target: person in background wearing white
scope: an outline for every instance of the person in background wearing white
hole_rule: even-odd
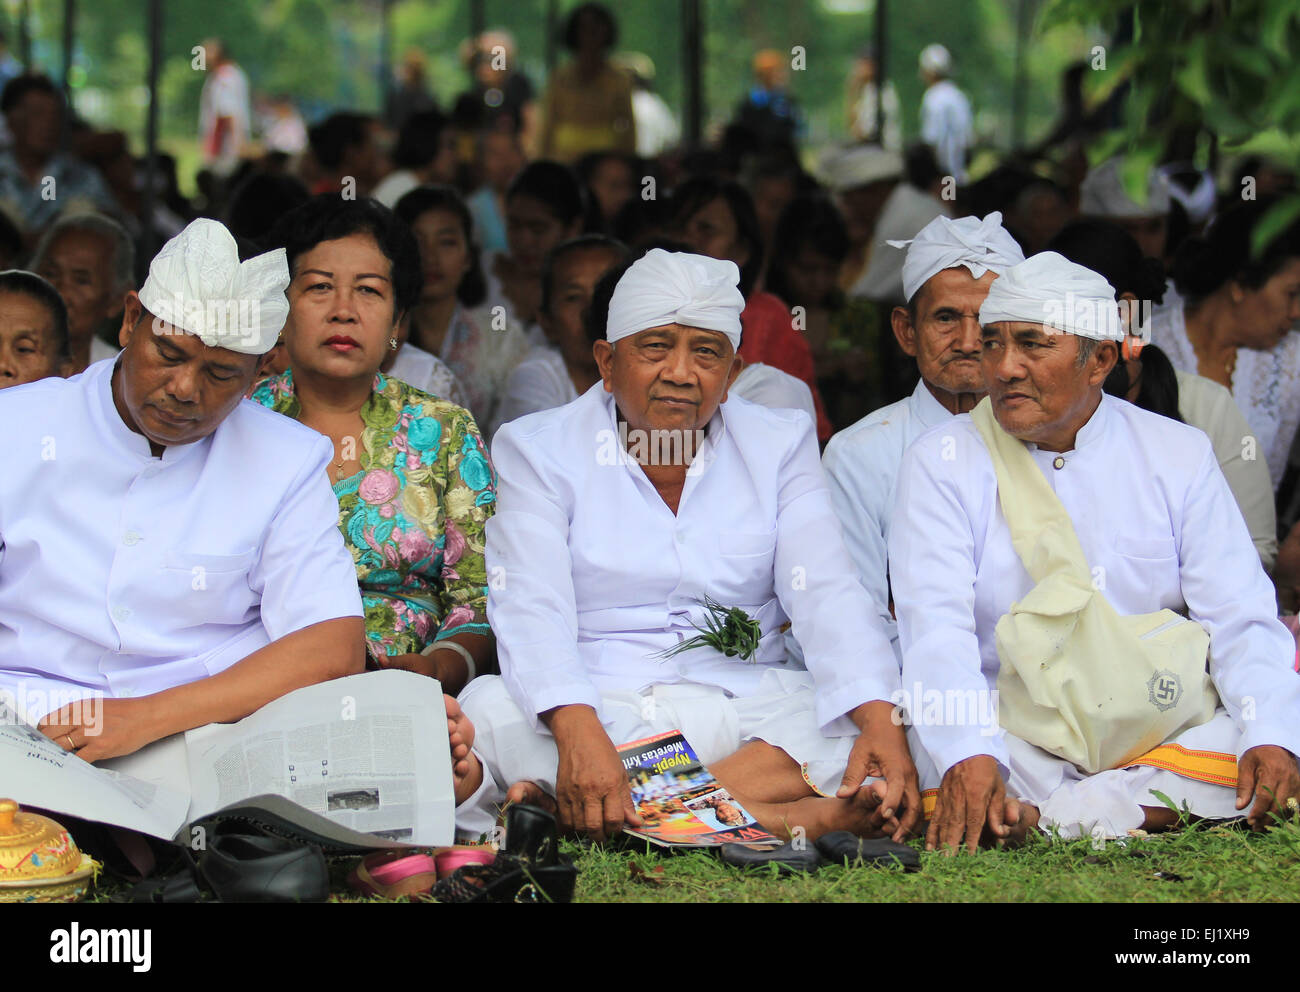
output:
[[[949,51],[941,44],[931,44],[922,51],[919,60],[921,76],[926,85],[921,108],[921,135],[923,140],[933,148],[940,170],[955,179],[958,185],[964,185],[967,177],[966,162],[968,150],[973,140],[973,120],[969,101],[965,95],[951,80],[952,60]]]
[[[202,160],[205,166],[223,179],[235,171],[250,139],[250,104],[248,80],[241,68],[237,65],[224,41],[212,37],[202,43],[207,75],[200,96],[200,119],[199,123]]]

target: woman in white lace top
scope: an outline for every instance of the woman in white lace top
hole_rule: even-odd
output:
[[[1203,376],[1228,387],[1256,437],[1274,488],[1279,485],[1300,420],[1300,335],[1291,331],[1300,317],[1300,224],[1293,224],[1272,239],[1261,254],[1252,258],[1252,234],[1273,203],[1269,199],[1241,203],[1218,217],[1204,238],[1192,238],[1181,247],[1173,271],[1179,298],[1154,309],[1152,341],[1164,350],[1176,368]]]

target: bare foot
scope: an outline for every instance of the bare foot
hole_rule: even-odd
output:
[[[861,837],[872,838],[886,836],[886,832],[879,823],[878,809],[881,798],[873,791],[866,788],[850,798],[829,798],[817,796],[802,798],[789,803],[771,804],[749,803],[747,807],[762,827],[777,836],[787,840],[794,839],[797,830],[802,830],[802,836],[810,842],[831,831],[847,830]]]
[[[1004,816],[1004,823],[1011,830],[999,846],[1012,848],[1022,846],[1027,840],[1030,834],[1036,832],[1040,817],[1040,813],[1037,807],[1010,797],[1005,799]]]
[[[550,796],[535,782],[524,780],[513,784],[507,791],[506,798],[508,804],[524,804],[536,806],[554,814],[558,808],[554,799]]]
[[[455,802],[459,805],[472,796],[482,783],[483,771],[481,763],[471,752],[474,739],[474,727],[453,696],[444,694],[453,778]]]

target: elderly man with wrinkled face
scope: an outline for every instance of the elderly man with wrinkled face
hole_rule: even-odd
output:
[[[1298,807],[1300,682],[1291,669],[1295,641],[1276,617],[1274,594],[1206,435],[1102,392],[1124,334],[1111,287],[1100,275],[1047,251],[1006,270],[993,283],[980,309],[983,377],[990,395],[971,411],[926,431],[902,457],[888,553],[911,721],[942,778],[927,836],[929,849],[1021,842],[1034,830],[1054,827],[1064,836],[1122,837],[1132,829],[1163,830],[1179,822],[1157,794],[1199,819],[1244,816],[1258,828]],[[930,701],[992,697],[992,708],[946,709]]]
[[[99,362],[71,380],[51,379],[0,394],[0,456],[6,468],[0,479],[0,699],[60,745],[90,762],[127,754],[157,739],[208,723],[234,721],[295,688],[362,670],[363,626],[354,566],[337,529],[337,505],[325,473],[333,453],[328,439],[243,399],[286,318],[288,270],[283,249],[240,262],[234,238],[216,221],[198,219],[161,250],[141,291],[128,293],[117,360]]]
[[[892,309],[892,329],[903,352],[915,358],[921,376],[910,396],[881,408],[831,438],[823,456],[823,466],[850,555],[898,652],[896,625],[892,614],[887,565],[887,544],[899,467],[906,448],[927,430],[973,408],[986,391],[980,365],[979,308],[995,279],[1009,267],[1025,260],[1017,244],[1001,223],[1001,214],[995,211],[983,218],[935,218],[910,241],[889,241],[893,249],[907,248],[902,267],[906,305]]]
[[[902,838],[920,819],[917,773],[889,701],[898,684],[898,667],[843,546],[820,468],[812,421],[803,411],[770,410],[727,395],[741,369],[738,270],[732,262],[654,249],[597,288],[592,311],[608,310],[605,339],[593,345],[601,379],[574,402],[506,423],[493,441],[500,508],[488,525],[489,616],[497,637],[503,676],[478,678],[461,695],[462,718],[473,727],[473,755],[458,791],[457,829],[473,835],[491,828],[495,805],[508,798],[555,804],[561,825],[599,840],[639,822],[616,746],[678,728],[729,793],[767,830],[786,837],[802,829],[810,840],[834,829]],[[757,645],[739,655],[688,641],[704,626],[709,603],[746,613],[757,625]],[[780,631],[789,620],[802,641],[807,667],[788,659]]]

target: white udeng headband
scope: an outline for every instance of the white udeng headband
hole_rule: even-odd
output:
[[[889,246],[908,249],[902,268],[905,298],[910,302],[927,280],[944,269],[965,266],[977,280],[990,270],[1000,275],[1008,268],[1025,260],[1020,246],[1002,225],[1002,214],[994,210],[984,218],[968,217],[956,219],[940,216],[928,223],[912,240],[887,240]]]
[[[740,314],[746,304],[738,288],[739,271],[735,263],[693,254],[653,249],[633,263],[619,280],[611,297],[606,332],[607,341],[613,342],[648,329],[675,323],[720,332],[728,337],[734,348],[739,348],[741,337]]]
[[[199,337],[206,345],[254,355],[263,355],[272,348],[289,315],[289,305],[285,292],[290,280],[286,251],[282,248],[239,262],[237,242],[225,226],[211,219],[199,218],[166,243],[151,262],[149,274],[138,294],[143,306],[158,319]]]
[[[1064,332],[1099,340],[1123,341],[1125,335],[1113,289],[1103,276],[1054,252],[1042,252],[1008,269],[994,281],[980,310],[979,318],[981,326],[1002,321],[1011,321],[1044,324]]]

